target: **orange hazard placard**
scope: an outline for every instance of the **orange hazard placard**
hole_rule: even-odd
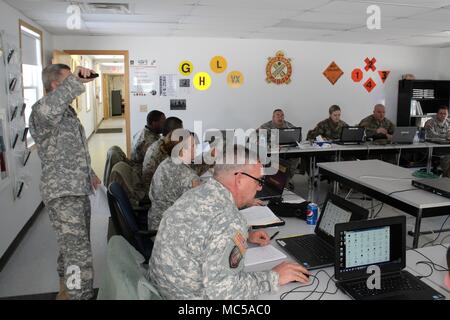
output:
[[[344,73],[334,61],[324,70],[323,75],[334,85],[343,74]]]
[[[378,72],[383,83],[385,83],[385,81],[387,78],[390,72],[391,71],[378,71]]]
[[[366,90],[370,93],[376,86],[376,83],[371,79],[373,78],[369,78],[363,85]]]
[[[361,69],[357,68],[355,68],[352,72],[351,76],[353,81],[356,82],[360,82],[363,78],[363,73]]]

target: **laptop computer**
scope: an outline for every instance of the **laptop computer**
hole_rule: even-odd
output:
[[[346,145],[349,144],[359,144],[364,142],[365,128],[363,128],[355,126],[350,126],[348,127],[343,127],[342,130],[340,139],[336,141],[333,143]]]
[[[445,299],[445,297],[408,272],[404,270],[406,263],[406,216],[397,216],[393,217],[335,224],[335,276],[338,287],[355,300],[403,300],[408,299],[423,300],[427,299],[436,300]],[[378,266],[380,270],[380,288],[369,289],[368,282],[373,285],[373,279],[368,279],[372,272],[367,272],[368,266]]]
[[[444,177],[437,179],[422,179],[412,180],[412,185],[416,187],[436,194],[445,197],[450,198],[450,178]]]
[[[417,131],[417,127],[396,127],[394,133],[393,132],[392,143],[395,144],[412,144]]]
[[[295,127],[291,128],[286,128],[280,129],[278,130],[279,140],[279,146],[283,147],[292,146],[296,146],[301,142],[302,138],[301,127]]]
[[[434,137],[436,138],[426,138],[425,141],[428,142],[434,143],[437,144],[446,144],[450,145],[450,139],[444,138]]]
[[[329,194],[323,206],[323,209],[320,215],[313,234],[297,236],[287,238],[277,239],[277,243],[288,253],[297,259],[297,261],[308,269],[315,269],[333,265],[334,263],[334,224],[356,220],[367,219],[369,212],[365,209],[334,194]]]
[[[257,192],[255,198],[257,199],[264,200],[281,199],[285,187],[288,181],[289,176],[288,175],[288,167],[285,162],[279,161],[279,167],[277,173],[274,175],[268,175],[264,177],[264,184],[261,190]]]

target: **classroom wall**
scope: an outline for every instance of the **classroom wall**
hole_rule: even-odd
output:
[[[145,97],[130,97],[131,105],[131,133],[133,134],[144,126],[146,112],[139,112],[140,105],[146,104],[151,108],[161,109],[168,115],[178,116],[183,119],[186,127],[192,129],[194,120],[203,120],[203,127],[233,128],[238,127],[248,128],[257,126],[271,119],[272,109],[279,107],[284,108],[287,120],[305,128],[310,128],[327,116],[328,107],[333,104],[339,104],[343,109],[343,119],[351,124],[355,124],[372,112],[374,104],[384,102],[387,107],[387,116],[396,122],[398,81],[403,73],[413,73],[418,78],[436,78],[439,49],[392,46],[288,41],[235,39],[108,37],[85,36],[69,37],[55,36],[55,47],[59,49],[94,49],[129,50],[130,59],[155,59],[158,73],[178,74],[178,64],[184,60],[190,60],[194,65],[194,72],[205,71],[210,73],[213,83],[209,90],[202,92],[192,88],[191,93],[185,96],[187,100],[187,111],[169,111],[170,97],[149,96]],[[277,50],[283,50],[288,58],[292,59],[293,71],[292,80],[289,85],[277,85],[265,83],[265,70],[267,58],[275,55]],[[209,67],[210,59],[216,55],[222,55],[228,60],[228,71],[239,70],[244,74],[244,85],[238,89],[230,89],[226,83],[226,74],[214,74]],[[391,70],[390,75],[383,86],[377,73],[366,74],[361,83],[355,84],[349,75],[355,67],[363,68],[365,57],[375,57],[377,70]],[[345,73],[334,86],[321,74],[334,59]],[[371,93],[367,93],[362,84],[371,75],[378,85]]]
[[[27,184],[22,193],[22,198],[14,201],[13,198],[13,192],[12,179],[0,189],[0,257],[3,255],[8,247],[35,211],[41,201],[39,189],[39,185],[41,170],[40,161],[35,150],[31,153],[25,172],[28,175]],[[48,63],[51,59],[51,53],[53,49],[53,37],[42,28],[2,1],[0,1],[0,29],[18,38],[16,46],[19,46],[18,40],[19,34],[19,18],[43,31],[44,57],[44,64]],[[4,89],[1,90],[0,97],[0,109],[4,110],[6,106],[7,101]],[[5,80],[3,74],[0,77],[0,87],[5,88]],[[14,166],[10,166],[10,172],[14,170]]]
[[[77,98],[78,103],[77,114],[85,130],[86,137],[90,137],[94,132],[96,125],[95,86],[94,82],[90,82],[85,85],[86,89],[85,93],[84,93]],[[76,64],[91,69],[95,67],[92,60],[89,56],[77,55],[71,55],[72,59],[76,60]],[[90,103],[90,108],[88,111],[88,100]]]
[[[438,72],[437,70],[438,75],[438,79],[443,80],[450,80],[450,48],[443,48],[439,50],[438,65]]]

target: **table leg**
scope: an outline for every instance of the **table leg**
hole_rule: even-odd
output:
[[[428,154],[427,167],[427,173],[430,173],[431,171],[431,164],[432,160],[433,148],[432,146],[429,146]]]
[[[399,166],[400,166],[400,162],[401,154],[402,149],[400,148],[398,153],[397,164]]]
[[[413,242],[413,247],[414,249],[418,248],[418,245],[420,233],[420,228],[422,216],[422,209],[419,209],[418,216],[417,214],[415,225],[415,230]]]

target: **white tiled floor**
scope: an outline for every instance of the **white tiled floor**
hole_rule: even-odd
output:
[[[91,157],[91,164],[93,169],[96,173],[99,178],[103,179],[104,168],[106,159],[106,155],[107,151],[111,146],[115,145],[119,146],[126,154],[126,145],[125,122],[125,118],[115,118],[117,117],[102,121],[100,128],[123,128],[122,133],[107,133],[95,134],[90,138],[89,143],[89,149]]]

